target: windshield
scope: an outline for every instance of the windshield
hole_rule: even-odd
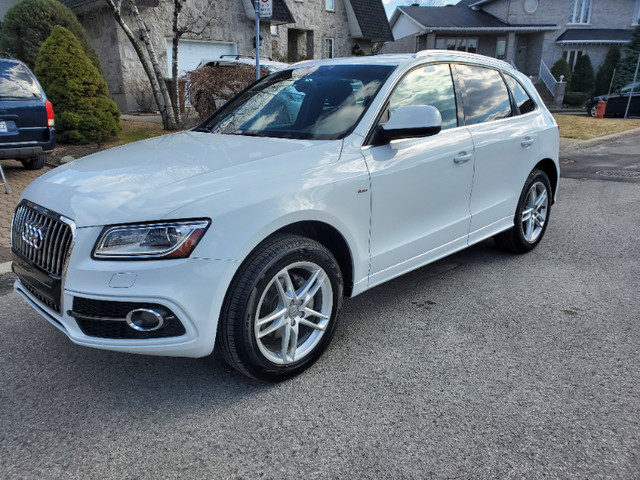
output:
[[[0,62],[0,98],[19,99],[29,99],[40,98],[41,94],[39,87],[34,78],[30,73],[23,65],[11,62]]]
[[[376,65],[327,65],[325,66],[303,67],[277,72],[269,76],[232,100],[214,115],[205,126],[206,130],[220,134],[250,135],[301,139],[339,139],[350,133],[366,110],[382,85],[395,67]]]
[[[634,93],[638,92],[639,89],[640,91],[640,82],[635,82],[637,83],[630,83],[625,86],[621,88],[620,92],[623,93],[629,93],[633,88]]]

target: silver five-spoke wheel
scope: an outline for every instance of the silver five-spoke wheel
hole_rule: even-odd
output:
[[[304,370],[315,362],[327,347],[335,331],[337,315],[341,305],[343,292],[342,274],[337,261],[329,249],[317,241],[297,235],[278,234],[266,240],[253,251],[242,264],[233,281],[227,294],[219,323],[216,345],[222,355],[229,364],[241,372],[252,377],[270,381],[284,380]]]
[[[260,352],[271,362],[282,365],[291,364],[303,358],[311,352],[320,341],[328,325],[333,305],[333,291],[325,271],[313,262],[297,262],[286,267],[279,271],[267,286],[258,303],[258,317],[255,322],[255,335]]]
[[[526,241],[533,243],[538,239],[544,230],[546,221],[549,203],[548,192],[547,187],[540,181],[538,181],[531,186],[526,197],[525,205],[521,217],[523,234]]]

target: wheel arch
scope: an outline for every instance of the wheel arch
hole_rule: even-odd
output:
[[[302,236],[316,241],[322,244],[332,253],[336,260],[343,276],[344,286],[344,294],[348,297],[352,295],[354,284],[354,262],[350,247],[342,234],[334,227],[326,223],[319,221],[300,221],[283,227],[272,233],[267,239],[275,235],[283,233]]]
[[[555,202],[556,195],[558,184],[559,178],[559,174],[558,169],[555,162],[551,158],[547,158],[540,161],[534,168],[542,171],[546,174],[549,179],[553,193],[552,197],[552,201]]]

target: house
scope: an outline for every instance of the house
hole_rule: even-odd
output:
[[[368,53],[375,51],[380,43],[394,39],[381,0],[272,0],[273,17],[260,19],[260,56],[282,61],[293,62],[303,59],[314,59],[352,55],[357,52]],[[178,62],[180,74],[196,68],[203,59],[215,59],[223,55],[255,55],[255,13],[253,0],[189,0],[184,3],[180,18],[180,25],[190,25],[190,29],[198,34],[186,33],[180,41]],[[72,9],[87,32],[90,42],[100,56],[105,76],[112,96],[122,111],[134,111],[138,109],[135,98],[140,89],[149,89],[143,69],[132,46],[103,0],[60,0]],[[173,0],[136,0],[139,10],[152,35],[152,41],[161,67],[170,75],[171,65]],[[135,22],[125,13],[124,17],[131,28],[135,28]]]
[[[623,45],[629,41],[640,14],[640,0],[462,0],[453,6],[439,7],[422,7],[418,6],[398,7],[394,12],[390,21],[395,40],[383,47],[383,53],[413,52],[428,48],[464,50],[502,59],[513,64],[521,71],[530,76],[540,76],[541,64],[551,67],[559,58],[565,58],[573,68],[580,57],[588,54],[595,69],[601,65],[611,45]]]

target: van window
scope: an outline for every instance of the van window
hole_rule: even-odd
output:
[[[29,71],[21,64],[10,62],[0,62],[0,98],[7,99],[36,99],[41,97],[41,93],[37,83]]]

